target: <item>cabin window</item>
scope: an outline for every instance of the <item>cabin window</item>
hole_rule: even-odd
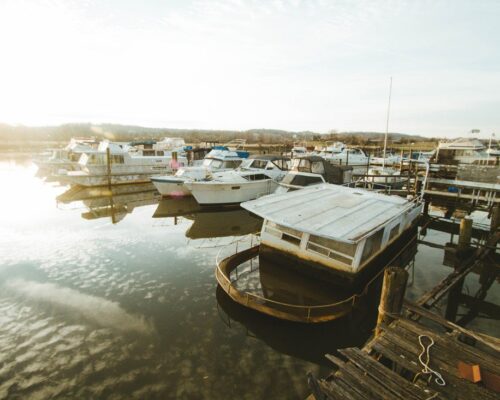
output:
[[[354,256],[356,251],[356,244],[347,243],[321,237],[314,235],[310,235],[309,241],[307,247],[308,250],[315,252],[330,258],[334,259],[347,265],[351,265]]]
[[[157,156],[164,156],[164,151],[157,151]]]
[[[289,169],[289,161],[285,159],[276,159],[278,160],[274,160],[272,163],[277,166],[280,170],[284,170],[284,171]]]
[[[364,262],[380,250],[383,236],[384,232],[384,229],[381,229],[371,236],[367,238],[364,247],[361,262]]]
[[[155,155],[155,151],[154,150],[144,149],[143,152],[143,156],[153,156]]]
[[[250,167],[254,168],[265,169],[267,164],[267,161],[265,160],[256,160],[258,159],[254,160]]]
[[[400,226],[398,223],[397,225],[392,228],[389,235],[389,241],[390,241],[398,235]]]
[[[320,178],[322,177],[313,176],[295,175],[290,183],[291,185],[304,186],[308,186],[314,184],[322,183],[324,181]]]
[[[322,162],[313,162],[312,165],[311,171],[312,173],[323,174],[325,173],[324,166]]]
[[[250,181],[264,180],[269,179],[270,179],[267,175],[263,174],[251,174],[253,175],[248,175],[244,176],[244,178]]]
[[[233,160],[228,160],[230,161],[226,161],[223,163],[223,167],[229,169],[234,169],[238,167],[241,163],[241,161]]]
[[[122,164],[124,163],[124,159],[123,155],[113,155],[109,157],[111,158],[110,159],[112,164]]]
[[[270,234],[295,245],[300,246],[302,236],[302,232],[268,221],[266,225],[265,231]]]

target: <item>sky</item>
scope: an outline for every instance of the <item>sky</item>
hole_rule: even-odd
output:
[[[72,122],[108,122],[156,127],[241,130],[263,128],[321,132],[338,131],[386,131],[390,76],[393,80],[389,131],[444,137],[465,136],[472,129],[481,129],[480,137],[500,136],[500,1],[492,0],[247,0],[0,0],[0,122],[30,125],[48,125]]]

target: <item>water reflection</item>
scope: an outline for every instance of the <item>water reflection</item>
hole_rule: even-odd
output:
[[[124,219],[126,215],[132,213],[135,208],[157,204],[160,200],[161,196],[150,182],[139,184],[115,185],[108,187],[90,187],[72,186],[65,192],[57,197],[58,202],[64,204],[69,204],[81,201],[88,211],[81,214],[82,218],[90,220],[109,217],[113,223],[117,223]]]
[[[206,208],[200,207],[194,198],[190,196],[181,198],[165,198],[160,201],[157,208],[152,218],[173,218],[176,224],[179,216],[193,222],[187,230],[185,234],[187,238],[195,240],[200,239],[220,238],[229,237],[238,237],[259,232],[262,225],[262,219],[241,208]]]

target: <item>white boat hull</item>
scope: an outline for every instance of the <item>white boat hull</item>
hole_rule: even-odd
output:
[[[234,183],[222,182],[186,182],[185,184],[200,205],[209,205],[238,204],[245,201],[251,200],[273,193],[278,186],[278,183],[270,179],[264,180]]]
[[[185,179],[177,178],[173,177],[167,178],[161,177],[155,178],[151,178],[151,180],[155,186],[162,196],[172,196],[176,197],[185,196],[191,196],[191,191],[184,185]]]

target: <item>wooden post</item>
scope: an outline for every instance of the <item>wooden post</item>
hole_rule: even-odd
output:
[[[111,163],[110,150],[109,145],[106,149],[107,168],[107,172],[108,188],[110,192],[110,196],[111,194]]]
[[[401,313],[408,277],[408,272],[403,268],[391,266],[385,269],[378,316],[375,336],[378,336],[382,331],[382,325],[390,323],[394,318],[393,316]]]
[[[470,245],[472,233],[472,226],[473,220],[470,218],[466,217],[461,220],[460,224],[459,237],[458,249],[463,250],[467,249]]]
[[[491,232],[495,232],[500,226],[500,205],[498,204],[493,207],[491,214],[491,218],[490,229]]]

